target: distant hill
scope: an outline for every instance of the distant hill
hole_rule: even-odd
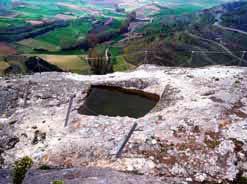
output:
[[[12,1],[10,0],[1,0],[0,3],[0,16],[2,16],[8,14],[12,4]]]
[[[0,3],[0,8],[3,9],[7,9],[11,7],[12,1],[10,0],[1,0]]]
[[[247,23],[247,2],[235,2],[194,13],[177,16],[160,17],[153,20],[154,21],[138,31],[144,36],[130,40],[124,44],[124,48],[127,61],[137,65],[145,61],[149,63],[168,66],[188,66],[195,67],[215,64],[232,65],[238,65],[247,66],[247,55],[243,51],[247,51],[247,33],[245,32]],[[138,51],[144,51],[136,55],[134,53]],[[143,54],[146,49],[148,54]]]

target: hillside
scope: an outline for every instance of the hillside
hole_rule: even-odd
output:
[[[70,0],[56,1],[45,1],[24,0],[20,1],[15,1],[10,5],[1,6],[3,10],[0,19],[0,56],[12,55],[37,56],[47,58],[66,56],[71,56],[58,65],[66,71],[70,71],[82,74],[88,74],[89,66],[84,58],[88,54],[88,50],[93,49],[109,48],[113,56],[116,57],[113,62],[115,71],[120,71],[137,66],[143,63],[150,63],[168,66],[202,66],[215,64],[232,65],[245,65],[243,61],[245,56],[242,51],[246,50],[246,34],[244,34],[246,18],[246,2],[232,3],[214,8],[211,8],[227,1],[213,0],[204,1],[198,4],[196,0],[184,1],[179,0],[173,1],[157,1],[143,0],[136,3],[132,1],[120,0],[114,2],[109,0],[99,1],[92,0],[80,1]],[[241,31],[231,30],[226,28],[233,28],[243,30]],[[57,59],[51,59],[51,63],[57,63]],[[216,24],[220,18],[221,24]],[[238,40],[232,45],[233,40]],[[76,66],[83,69],[75,69]],[[147,49],[149,53],[145,55]],[[81,60],[75,59],[81,57]]]
[[[139,33],[143,34],[145,36],[139,38],[135,38],[125,43],[124,49],[127,56],[133,52],[141,50],[147,50],[148,52],[147,59],[149,63],[168,66],[202,66],[215,64],[232,65],[239,65],[246,66],[247,62],[247,56],[243,51],[247,51],[247,35],[245,31],[246,27],[245,21],[246,19],[247,2],[237,2],[219,6],[214,8],[191,14],[179,16],[169,16],[164,18],[160,17],[153,20],[151,24],[146,25]],[[144,53],[138,55],[126,58],[129,62],[133,62],[137,64],[142,62],[145,57]]]

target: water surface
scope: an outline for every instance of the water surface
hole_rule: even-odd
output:
[[[79,113],[86,115],[96,115],[119,116],[127,116],[135,118],[139,118],[144,116],[154,108],[159,99],[157,95],[136,90],[128,90],[121,88],[115,87],[97,86],[92,87],[86,100],[84,104],[79,108]]]

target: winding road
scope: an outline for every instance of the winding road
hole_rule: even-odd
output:
[[[221,44],[216,41],[207,39],[202,37],[188,32],[188,34],[192,37],[206,41],[212,44],[214,44],[220,47],[224,50],[227,52],[225,53],[227,53],[241,62],[247,62],[247,61],[244,60],[244,54],[247,52],[243,52],[243,53],[242,57],[239,57],[235,55],[232,51],[222,44]],[[221,16],[222,16],[221,14],[217,14],[216,16],[216,20],[217,20],[213,25],[217,27],[225,30],[234,32],[246,35],[247,37],[247,32],[246,32],[242,30],[237,29],[224,26],[223,26],[220,24],[221,20]]]
[[[243,59],[239,57],[234,54],[233,52],[223,45],[213,40],[207,39],[197,35],[187,32],[188,35],[197,39],[202,39],[200,40],[206,41],[210,43],[218,46],[222,48],[227,53],[233,57],[239,60],[241,60]]]
[[[243,53],[242,57],[239,57],[236,55],[229,49],[223,45],[213,40],[207,39],[197,35],[193,34],[189,32],[187,32],[188,35],[195,38],[200,39],[204,41],[206,41],[212,44],[214,44],[222,48],[223,50],[234,58],[238,60],[239,60],[239,65],[243,64],[241,63],[246,63],[247,65],[247,61],[244,58],[244,57],[246,53],[246,52],[243,51]]]
[[[247,37],[247,32],[237,29],[223,26],[218,23],[219,24],[213,24],[216,26],[222,29],[235,32],[246,35]]]
[[[222,20],[221,17],[222,15],[221,14],[217,14],[216,16],[216,20],[217,20],[213,25],[219,28],[230,31],[236,32],[242,34],[247,35],[247,32],[246,32],[242,30],[229,27],[223,26],[220,24]]]

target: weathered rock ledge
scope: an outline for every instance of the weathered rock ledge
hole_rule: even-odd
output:
[[[151,176],[158,180],[182,182],[188,183],[192,182],[213,181],[220,182],[234,180],[239,172],[245,173],[247,169],[246,153],[247,149],[247,68],[215,66],[211,67],[194,69],[184,68],[170,68],[147,65],[127,73],[115,73],[103,76],[83,76],[65,73],[46,73],[29,76],[14,80],[0,79],[0,114],[2,118],[0,118],[0,149],[2,166],[8,169],[15,160],[24,156],[29,156],[34,159],[36,168],[42,164],[66,168],[83,168],[87,167],[108,168],[115,170]],[[143,118],[137,119],[126,117],[89,116],[79,114],[77,110],[83,103],[91,85],[108,85],[141,90],[159,95],[161,99],[155,108]],[[133,135],[121,158],[115,160],[116,149],[134,122],[138,122],[138,128]],[[71,114],[69,126],[64,129],[64,122],[70,96],[76,94]],[[26,85],[30,82],[27,104],[25,108],[23,107]]]

